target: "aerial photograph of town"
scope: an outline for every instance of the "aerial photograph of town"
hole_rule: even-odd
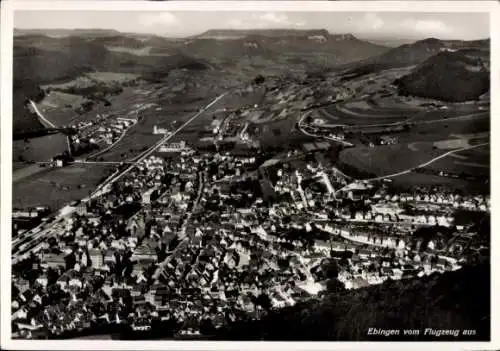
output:
[[[13,69],[11,277],[10,298],[10,333],[13,340],[69,340],[388,341],[490,341],[490,13],[429,12],[118,11],[114,11],[28,10],[14,12]]]

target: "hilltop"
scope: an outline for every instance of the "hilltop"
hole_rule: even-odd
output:
[[[271,37],[278,38],[276,37],[311,36],[316,35],[329,36],[330,34],[327,30],[323,29],[311,30],[287,29],[239,29],[241,30],[233,29],[213,29],[205,32],[201,34],[193,36],[192,38],[203,39],[215,39],[234,38],[234,39],[247,37],[248,36],[257,35],[267,37]]]
[[[346,74],[355,74],[364,75],[380,71],[386,69],[406,67],[420,64],[431,57],[445,50],[480,50],[489,54],[490,44],[490,39],[474,40],[470,41],[454,40],[444,40],[433,38],[426,38],[428,39],[419,40],[409,44],[405,44],[386,50],[379,55],[374,56],[354,62],[349,63],[339,68],[344,69]]]
[[[37,89],[42,85],[69,82],[90,72],[132,73],[147,79],[161,80],[172,70],[182,68],[193,70],[202,70],[219,66],[241,70],[240,63],[247,69],[266,69],[266,67],[289,67],[293,65],[305,68],[350,62],[381,54],[386,51],[386,47],[362,41],[350,34],[331,34],[324,30],[210,30],[192,38],[167,38],[155,35],[124,33],[113,30],[89,29],[76,29],[72,30],[60,29],[42,30],[15,30],[14,47],[14,104],[15,108],[14,129],[20,129],[40,127],[22,106],[26,99],[35,97]],[[231,36],[228,40],[213,39],[221,36]]]
[[[77,36],[82,35],[90,37],[94,37],[109,36],[120,34],[120,32],[116,30],[110,29],[98,29],[100,28],[92,29],[77,29],[79,28],[71,29],[57,29],[59,28],[51,29],[24,29],[14,28],[14,36],[35,35],[41,34],[45,36],[59,37],[70,36]]]
[[[489,91],[489,62],[485,62],[485,55],[483,51],[472,49],[452,51],[443,51],[429,58],[415,68],[408,74],[396,80],[394,84],[398,86],[400,94],[429,98],[446,101],[459,102],[478,99],[480,96]]]
[[[332,34],[323,29],[313,30],[272,29],[268,30],[211,30],[193,37],[183,46],[182,50],[188,54],[197,57],[209,57],[224,60],[232,58],[261,57],[269,62],[269,65],[290,57],[290,62],[285,61],[284,64],[300,61],[305,64],[316,65],[321,61],[331,66],[360,60],[379,55],[389,49],[385,46],[374,44],[357,38],[351,34]],[[155,48],[153,52],[166,52],[161,48]]]
[[[105,36],[96,39],[79,35],[52,37],[42,34],[35,34],[29,33],[15,37],[13,51],[13,70],[14,130],[39,128],[39,124],[34,120],[29,112],[23,106],[26,100],[36,98],[40,92],[39,87],[44,84],[52,84],[60,82],[67,82],[89,73],[98,71],[120,73],[132,73],[146,79],[159,79],[167,75],[170,70],[181,68],[203,70],[209,67],[207,61],[193,58],[181,52],[177,52],[171,55],[138,55],[128,52],[112,50],[108,44],[119,45],[131,48],[139,47],[140,40],[107,32]]]
[[[390,50],[377,57],[367,60],[373,63],[386,64],[396,67],[401,66],[409,66],[421,63],[432,56],[440,52],[444,49],[479,48],[489,49],[489,39],[485,40],[464,41],[456,40],[442,40],[434,38],[422,39],[411,44],[405,44]]]

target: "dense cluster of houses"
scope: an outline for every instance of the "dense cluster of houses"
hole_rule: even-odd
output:
[[[200,334],[201,326],[208,324],[215,328],[242,318],[260,318],[270,309],[293,305],[301,300],[330,291],[332,280],[339,281],[346,290],[384,282],[388,279],[404,279],[457,269],[463,264],[460,252],[435,239],[414,238],[413,233],[419,227],[445,227],[465,238],[468,227],[454,228],[454,209],[489,212],[490,199],[483,196],[466,197],[440,192],[405,194],[389,194],[383,185],[350,187],[358,192],[356,196],[344,190],[348,182],[341,172],[317,160],[299,160],[295,152],[292,162],[285,158],[266,163],[265,172],[254,157],[206,153],[163,157],[151,156],[113,186],[110,192],[81,206],[76,215],[65,219],[64,228],[55,240],[49,240],[28,258],[13,266],[12,322],[14,335],[25,338],[37,338],[108,324],[127,325],[137,332],[151,330],[154,321],[174,321],[182,334]],[[323,268],[329,265],[336,266],[334,270]]]

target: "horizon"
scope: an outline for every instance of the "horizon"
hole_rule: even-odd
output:
[[[77,32],[80,31],[91,31],[114,32],[122,35],[155,36],[170,39],[185,39],[187,38],[201,36],[210,31],[231,31],[235,32],[264,31],[284,31],[307,32],[325,31],[330,35],[351,35],[358,39],[367,40],[376,40],[413,41],[419,41],[428,39],[449,40],[473,41],[482,40],[490,40],[492,36],[479,37],[475,39],[450,39],[432,36],[413,37],[391,36],[386,35],[376,36],[359,35],[348,32],[333,32],[324,28],[309,28],[305,29],[297,28],[287,28],[285,27],[279,28],[217,28],[217,27],[205,30],[197,34],[183,35],[171,35],[151,33],[135,32],[130,31],[130,32],[121,31],[116,29],[94,27],[82,28],[20,28],[14,27],[14,35],[20,35],[15,33],[15,31],[40,32],[40,34],[45,34],[42,32],[55,31]]]
[[[133,12],[107,11],[36,11],[24,10],[15,12],[14,28],[18,30],[113,30],[123,33],[142,35],[155,35],[168,38],[184,38],[199,35],[209,30],[281,30],[325,30],[332,34],[351,34],[359,38],[375,40],[391,39],[402,40],[418,40],[428,38],[438,38],[444,40],[478,40],[490,37],[489,18],[488,13],[456,13],[374,12],[260,12],[200,12],[196,11],[160,12],[154,13],[137,11]]]

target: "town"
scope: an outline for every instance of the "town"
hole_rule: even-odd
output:
[[[12,191],[6,192],[12,232],[6,231],[6,247],[11,247],[10,286],[10,346],[28,340],[82,340],[369,341],[491,341],[491,217],[490,10],[474,13],[444,13],[428,7],[424,12],[344,11],[249,11],[181,11],[155,12],[114,11],[111,21],[97,11],[75,11],[75,16],[26,15],[16,10],[12,104]],[[48,21],[43,28],[30,28]]]
[[[38,230],[29,244],[14,245],[12,320],[14,336],[25,338],[41,338],[108,325],[126,325],[136,332],[149,331],[158,321],[171,323],[174,335],[192,337],[208,335],[228,323],[241,319],[259,319],[271,309],[294,305],[299,301],[337,289],[354,289],[381,283],[388,279],[399,280],[459,269],[470,257],[471,250],[478,253],[489,245],[480,239],[473,221],[464,221],[463,215],[490,212],[490,197],[462,195],[439,188],[417,189],[412,193],[396,193],[390,190],[390,182],[383,180],[375,182],[354,181],[339,170],[324,156],[330,149],[318,142],[291,151],[283,157],[261,162],[258,154],[234,155],[229,153],[185,151],[185,143],[181,141],[182,148],[163,148],[171,153],[149,156],[124,177],[112,184],[110,191],[98,197],[80,201],[69,215],[61,215],[54,226]],[[21,233],[15,238],[21,242],[29,232]]]

